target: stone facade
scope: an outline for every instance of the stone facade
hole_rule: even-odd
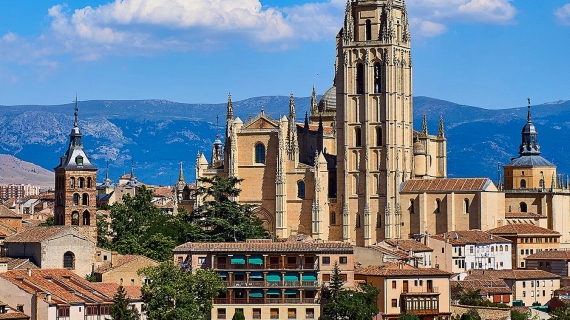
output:
[[[114,283],[126,286],[142,286],[145,282],[146,278],[136,273],[141,269],[150,266],[155,266],[159,263],[144,256],[136,255],[119,255],[115,252],[112,253],[111,259],[103,263],[95,270],[94,274],[96,277],[98,282]]]
[[[451,311],[453,317],[461,317],[463,314],[468,313],[473,310],[477,311],[482,320],[510,319],[510,312],[511,312],[510,308],[483,307],[479,306],[476,307],[463,305],[451,305]]]

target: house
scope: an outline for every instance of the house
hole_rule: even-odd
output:
[[[406,252],[408,252],[411,258],[412,265],[416,267],[425,267],[432,268],[432,254],[434,250],[428,246],[419,241],[412,239],[387,239],[380,243],[380,245],[388,246],[392,248]]]
[[[133,286],[127,285],[123,287],[127,297],[130,301],[129,306],[133,309],[135,309],[140,316],[139,320],[145,320],[146,316],[143,310],[143,304],[142,297],[141,286]],[[91,287],[92,287],[99,292],[109,297],[114,297],[118,290],[119,284],[115,283],[91,283]]]
[[[6,303],[0,300],[0,320],[8,319],[13,320],[29,320],[30,318],[29,316],[22,312],[10,306]]]
[[[18,258],[0,257],[0,273],[2,273],[6,272],[10,270],[19,269],[38,269],[38,267],[34,262],[29,259],[31,258]]]
[[[490,279],[483,277],[479,278],[473,277],[468,280],[451,281],[451,286],[453,287],[457,286],[462,289],[463,292],[476,291],[480,291],[481,296],[492,302],[499,303],[510,304],[512,300],[512,291],[507,285],[504,280],[498,279]]]
[[[526,258],[527,269],[535,269],[542,270],[556,274],[561,276],[561,286],[565,286],[570,285],[569,271],[570,259],[570,251],[564,250],[558,250],[554,251],[543,251],[537,252],[527,257]]]
[[[464,230],[462,231],[452,231],[437,235],[430,236],[428,240],[428,245],[435,250],[433,253],[436,267],[446,271],[458,274],[459,280],[464,279],[466,271],[473,269],[492,269],[499,270],[512,268],[511,259],[512,244],[510,240],[485,232],[478,230]]]
[[[541,270],[528,270],[514,269],[510,270],[471,270],[465,280],[480,279],[502,279],[512,291],[513,300],[523,301],[524,305],[529,306],[536,302],[544,305],[549,302],[554,295],[554,290],[560,289],[560,276],[552,273]]]
[[[556,231],[531,224],[524,223],[510,224],[486,231],[494,235],[502,237],[512,241],[513,250],[511,251],[512,257],[512,264],[513,268],[525,269],[525,259],[536,252],[558,250],[560,246],[560,240],[561,234]]]
[[[354,271],[355,281],[362,281],[366,284],[372,284],[379,288],[378,305],[380,312],[376,319],[398,319],[402,313],[413,313],[423,320],[434,319],[447,319],[451,316],[450,305],[450,281],[451,273],[435,268],[416,268],[403,262],[396,262],[384,265],[370,266],[359,268]]]
[[[319,293],[322,284],[330,281],[334,266],[337,263],[341,272],[340,277],[346,282],[345,286],[353,286],[354,268],[353,247],[350,243],[314,241],[309,237],[281,242],[274,242],[270,239],[254,240],[238,243],[186,243],[174,248],[174,262],[189,270],[212,268],[223,278],[228,291],[215,299],[212,311],[212,319],[230,319],[237,309],[241,309],[247,319],[317,319],[320,315]]]
[[[103,262],[99,267],[95,269],[94,274],[98,282],[110,283],[108,282],[119,284],[126,286],[141,286],[144,284],[145,278],[138,275],[137,271],[145,267],[158,265],[158,262],[141,255],[120,255],[116,252],[113,252],[109,260]]]
[[[6,256],[16,258],[31,258],[41,269],[56,268],[65,268],[73,271],[81,277],[92,273],[95,253],[95,243],[91,238],[84,235],[77,230],[77,227],[65,226],[38,226],[36,227],[31,227],[7,238],[4,243],[5,251]]]

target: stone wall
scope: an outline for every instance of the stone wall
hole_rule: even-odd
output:
[[[483,307],[481,306],[473,307],[475,306],[457,305],[451,305],[452,317],[460,317],[462,314],[467,313],[472,309],[476,309],[480,316],[482,320],[501,319],[505,319],[510,320],[510,308]]]

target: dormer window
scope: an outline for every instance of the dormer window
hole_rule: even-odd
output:
[[[76,165],[81,166],[83,166],[83,157],[81,156],[77,156],[75,160],[76,164]]]

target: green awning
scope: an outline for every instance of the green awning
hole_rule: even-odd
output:
[[[249,297],[252,298],[263,298],[263,291],[259,290],[252,290],[251,292],[250,290]]]
[[[261,255],[251,255],[249,259],[249,264],[256,265],[263,265],[263,256]]]
[[[269,274],[266,276],[266,280],[269,282],[280,282],[281,280],[281,278],[279,274],[275,274]]]
[[[279,295],[281,294],[281,290],[279,289],[269,289],[266,294],[269,295]]]
[[[235,255],[231,257],[230,262],[232,264],[244,264],[246,263],[246,259],[244,255]]]
[[[298,290],[290,289],[289,289],[285,291],[285,295],[296,295],[300,292]]]
[[[221,272],[220,271],[219,276],[223,278],[227,278],[228,277],[228,273],[226,272]]]
[[[287,273],[286,273],[284,278],[286,282],[287,281],[299,281],[299,274],[297,273],[293,273],[289,272]]]
[[[317,281],[317,275],[314,273],[304,273],[302,276],[302,280],[305,281]]]
[[[251,272],[249,278],[252,279],[263,279],[263,273],[259,272]]]

